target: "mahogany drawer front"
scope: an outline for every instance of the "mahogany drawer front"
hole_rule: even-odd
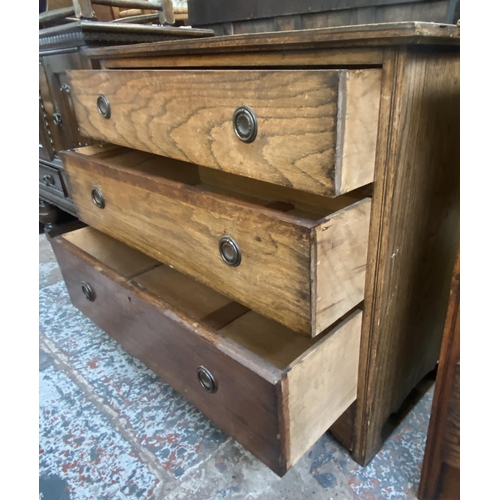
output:
[[[65,197],[67,196],[67,191],[65,187],[61,172],[57,169],[50,166],[39,163],[39,184],[53,193]]]
[[[356,398],[361,314],[358,310],[317,339],[309,339],[289,331],[284,327],[214,292],[200,283],[125,246],[89,226],[51,240],[73,304],[192,403],[225,432],[232,436],[276,473],[282,475],[300,458]]]
[[[74,70],[69,73],[77,120],[82,133],[92,138],[197,164],[272,183],[327,196],[335,196],[350,191],[373,181],[381,84],[381,70],[373,68],[356,70],[338,69],[312,70],[133,70],[108,71]],[[97,103],[100,95],[101,109],[100,113]],[[235,128],[239,131],[241,140],[235,132]]]
[[[213,178],[208,169],[154,155],[112,146],[82,148],[73,152],[64,153],[64,160],[79,218],[91,226],[195,278],[221,293],[294,330],[308,336],[316,336],[363,300],[371,199],[347,196],[332,199],[309,196],[312,200],[290,202],[291,189],[262,194],[270,186],[263,183],[254,188],[230,185],[238,182],[234,175],[219,173]],[[101,207],[95,200],[95,193],[104,199]],[[322,207],[312,205],[319,202],[324,203]]]

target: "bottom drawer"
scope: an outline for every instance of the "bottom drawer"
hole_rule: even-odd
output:
[[[225,432],[233,437],[276,473],[282,475],[296,462],[354,401],[356,397],[361,319],[361,312],[357,310],[314,339],[305,337],[236,303],[177,271],[146,256],[91,228],[87,227],[53,239],[52,243],[73,304],[105,331],[184,396]]]

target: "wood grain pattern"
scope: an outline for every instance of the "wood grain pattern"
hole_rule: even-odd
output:
[[[260,312],[266,312],[281,322],[295,322],[292,326],[305,332],[310,332],[309,292],[310,242],[310,222],[300,220],[286,214],[207,192],[196,188],[139,172],[83,160],[70,152],[64,157],[80,219],[92,226],[152,257],[196,278],[208,286]],[[242,261],[238,267],[231,267],[224,263],[219,254],[219,240],[224,234],[233,237],[241,249]],[[103,211],[93,204],[90,194],[93,186],[97,186],[105,196],[106,206]]]
[[[341,107],[346,109],[345,120],[339,119],[338,123],[343,123],[343,139],[337,141],[337,153],[342,155],[341,169],[335,169],[336,177],[337,193],[345,193],[367,184],[373,182],[378,127],[372,125],[378,123],[381,85],[381,71],[373,70],[369,72],[356,70],[345,74],[345,80],[342,84],[346,90],[340,94],[344,96],[344,101]]]
[[[232,301],[202,284],[183,274],[167,265],[162,265],[151,270],[134,277],[134,283],[145,289],[150,293],[158,295],[161,299],[187,314],[192,318],[200,320],[230,303]]]
[[[343,196],[332,198],[324,196],[315,195],[304,191],[300,191],[281,186],[275,185],[252,179],[234,175],[208,168],[199,168],[198,170],[201,182],[206,185],[222,188],[239,196],[250,196],[268,203],[278,201],[291,204],[295,207],[311,214],[317,214],[314,218],[316,220],[332,213],[343,209],[348,206],[357,202],[363,197],[370,195],[365,192],[361,193],[357,191],[349,193]]]
[[[335,422],[330,428],[329,430],[338,442],[352,453],[354,442],[354,428],[356,416],[356,400]]]
[[[117,57],[126,58],[140,58],[144,57],[180,54],[201,54],[260,52],[276,51],[276,59],[280,60],[282,52],[299,48],[314,49],[329,49],[368,47],[415,44],[444,45],[459,45],[460,31],[458,27],[425,22],[395,22],[383,24],[372,24],[361,26],[344,26],[304,31],[293,31],[270,33],[244,34],[216,37],[208,39],[160,42],[122,47],[109,47],[90,50],[87,53],[89,57],[101,60],[113,59]],[[242,58],[241,65],[245,64]]]
[[[296,334],[290,334],[290,330],[277,322],[259,315],[251,311],[219,330],[219,333],[230,338],[242,346],[250,350],[271,363],[275,366],[283,370],[315,344],[316,339],[312,339]]]
[[[117,57],[100,61],[102,69],[125,68],[144,69],[206,67],[249,67],[269,66],[282,67],[301,67],[309,65],[314,56],[314,67],[329,67],[334,66],[345,67],[356,66],[381,65],[383,60],[383,49],[376,48],[354,48],[341,51],[321,50],[315,50],[313,55],[311,51],[289,50],[284,51],[276,49],[268,52],[257,52],[212,54],[202,55],[185,54],[179,55],[174,54],[156,55],[137,57]]]
[[[450,290],[448,308],[440,354],[438,369],[422,471],[418,494],[419,500],[458,500],[460,496],[460,250],[458,250]]]
[[[279,434],[275,393],[275,385],[280,377],[280,372],[250,353],[239,350],[239,356],[233,354],[237,344],[223,346],[224,340],[205,328],[201,334],[199,325],[158,298],[127,283],[125,279],[68,242],[54,238],[53,246],[73,304],[118,342],[131,354],[139,359],[207,416],[222,430],[232,436],[274,471],[281,474]],[[197,380],[196,369],[203,365],[212,372],[219,385],[218,392],[212,394],[203,389]],[[97,295],[93,303],[86,300],[81,290],[81,281],[89,282]],[[243,357],[248,365],[241,363]]]
[[[364,297],[371,200],[367,198],[348,210],[339,212],[315,228],[315,256],[312,260],[312,265],[317,268],[311,272],[315,279],[313,283],[313,311],[314,331],[321,332],[339,318],[344,313],[360,303]]]
[[[446,311],[447,287],[452,271],[459,226],[459,91],[459,51],[444,51],[413,48],[402,48],[388,52],[382,86],[381,113],[369,247],[362,338],[354,454],[354,459],[365,465],[381,447],[382,430],[390,414],[395,412],[418,381],[436,366]]]
[[[357,70],[353,78],[352,99],[338,93],[339,78],[351,80],[350,70],[243,70],[238,72],[221,70],[189,71],[78,71],[69,73],[76,112],[82,133],[93,138],[281,185],[329,196],[369,183],[374,161],[373,140],[366,141],[364,135],[375,136],[377,127],[378,88],[375,77],[360,78],[359,73],[380,73],[376,69]],[[350,182],[343,187],[335,185],[333,170],[343,172],[342,155],[336,157],[334,144],[338,142],[337,128],[343,125],[352,105],[359,100],[363,102],[353,108],[355,116],[341,145],[345,142],[346,154],[353,157],[347,165],[368,172],[360,175],[345,173]],[[233,130],[233,113],[241,105],[249,106],[257,116],[258,132],[254,142],[247,144],[239,140]],[[111,116],[107,121],[98,113],[96,102],[99,94],[105,94],[111,104]],[[347,98],[346,105],[338,109],[337,100]],[[343,95],[351,91],[350,83],[344,87]],[[356,162],[363,159],[363,167]],[[355,184],[357,178],[364,184]]]
[[[132,248],[126,246],[114,239],[98,231],[91,227],[87,227],[82,230],[78,230],[66,233],[64,239],[90,255],[100,262],[125,278],[129,279],[135,276],[148,271],[160,265],[159,262]]]
[[[458,224],[459,64],[459,27],[414,22],[370,26],[360,26],[252,35],[237,35],[206,40],[174,42],[91,51],[95,66],[169,68],[246,68],[318,70],[326,65],[354,70],[361,67],[382,68],[381,90],[366,279],[359,368],[357,400],[341,418],[344,441],[353,449],[353,458],[364,466],[379,449],[392,412],[396,411],[417,381],[435,366],[447,299],[446,285],[451,271]],[[288,397],[288,379],[284,379],[276,387],[280,429],[289,428]],[[329,206],[322,195],[313,211],[308,200],[301,198],[302,210],[322,216]],[[218,187],[238,193],[247,182],[261,182],[246,178],[240,183],[226,178]],[[291,443],[285,435],[279,446],[282,457],[290,456]],[[238,351],[231,347],[231,338],[226,338],[220,349],[234,357]],[[212,315],[226,325],[234,312],[230,303],[228,313]],[[288,202],[289,193],[276,192],[276,200]],[[198,171],[201,183],[212,187],[212,183]],[[263,199],[273,202],[273,194],[264,190]],[[314,219],[306,219],[305,225],[315,226]],[[220,170],[210,169],[216,174],[224,174]]]
[[[317,438],[320,426],[331,425],[335,416],[329,399],[315,399],[313,410],[320,417],[304,415],[301,403],[302,388],[311,385],[318,388],[314,393],[318,396],[332,396],[338,412],[344,410],[346,391],[351,391],[357,368],[360,314],[355,314],[328,332],[317,342],[286,331],[283,327],[250,311],[217,332],[196,318],[212,308],[225,307],[219,299],[212,300],[210,290],[191,279],[162,266],[128,279],[112,269],[131,269],[122,265],[132,250],[89,227],[51,240],[72,301],[80,310],[203,412],[225,432],[232,436],[279,475],[283,475]],[[219,386],[215,393],[208,393],[197,381],[196,368],[203,365],[212,372]],[[89,283],[95,294],[94,302],[87,301],[81,289],[81,282]],[[292,406],[288,408],[287,378],[291,380]],[[283,413],[289,411],[291,426],[283,429]],[[283,455],[284,443],[290,443],[294,456]],[[299,436],[296,430],[299,420],[305,418],[307,422]],[[329,364],[327,379],[318,368],[318,364]],[[279,369],[272,365],[274,361],[291,364],[289,368]],[[175,292],[179,284],[186,293],[184,302]],[[96,259],[99,254],[105,256],[110,266]],[[93,239],[93,245],[88,245],[86,235]],[[115,255],[117,261],[113,263],[111,255]]]
[[[335,204],[341,211],[313,220],[278,210],[265,199],[262,205],[252,203],[237,193],[214,189],[215,178],[211,179],[212,185],[197,184],[193,186],[176,180],[183,179],[195,183],[198,176],[188,168],[180,170],[167,159],[143,153],[120,149],[90,147],[97,160],[83,151],[64,153],[64,159],[79,217],[88,224],[164,263],[171,265],[225,295],[305,335],[315,336],[362,300],[362,287],[348,284],[351,278],[357,283],[364,269],[359,256],[366,255],[367,242],[363,232],[369,217],[369,200],[347,206],[354,198],[338,199]],[[313,314],[311,290],[317,276],[324,274],[324,268],[335,267],[339,281],[322,296],[321,308],[326,309],[332,303],[337,303],[322,319],[318,327]],[[218,246],[220,238],[225,235],[233,237],[241,249],[242,259],[238,267],[229,266],[221,259]],[[322,261],[312,267],[312,249],[316,244],[316,227],[328,227],[331,241],[334,233],[343,234],[334,244],[322,247]],[[97,186],[105,196],[105,209],[95,207],[90,192]],[[259,195],[250,188],[252,196]]]
[[[341,415],[356,399],[361,323],[362,314],[359,310],[338,326],[338,330],[331,332],[325,340],[321,341],[298,361],[293,364],[287,374],[288,384],[288,397],[290,445],[289,467],[293,465]]]

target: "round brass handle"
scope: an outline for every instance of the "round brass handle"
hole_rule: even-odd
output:
[[[227,264],[234,267],[238,266],[241,262],[241,251],[237,243],[232,237],[228,236],[223,236],[219,242],[219,250],[222,260]]]
[[[214,377],[210,371],[203,366],[199,366],[197,370],[197,375],[201,386],[206,390],[211,393],[215,393],[218,388],[217,383]]]
[[[242,142],[249,143],[253,142],[257,135],[258,128],[257,119],[253,111],[248,106],[241,106],[236,109],[233,116],[233,128],[236,135]]]
[[[44,184],[47,186],[51,186],[55,185],[55,180],[53,176],[49,174],[45,174],[47,175],[43,175],[42,179]]]
[[[98,208],[102,209],[105,207],[105,203],[104,198],[102,193],[98,188],[94,187],[91,192],[92,199],[94,203]]]
[[[109,119],[111,115],[111,112],[110,103],[108,99],[105,95],[101,94],[97,97],[97,108],[99,112],[105,119]]]
[[[95,294],[93,290],[89,284],[85,282],[82,282],[81,285],[82,292],[83,292],[85,296],[88,301],[93,302],[95,299]]]

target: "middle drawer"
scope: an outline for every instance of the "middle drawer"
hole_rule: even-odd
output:
[[[86,147],[62,154],[79,218],[86,223],[158,260],[169,264],[212,288],[297,332],[314,337],[363,300],[371,199],[354,192],[334,199],[308,194],[154,155],[111,145]]]

